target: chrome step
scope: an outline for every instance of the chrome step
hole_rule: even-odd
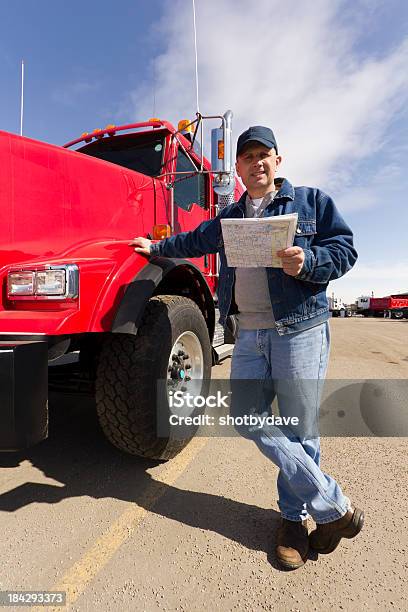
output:
[[[214,349],[218,356],[218,362],[222,361],[223,360],[228,357],[231,357],[234,348],[234,344],[224,344],[213,348]]]

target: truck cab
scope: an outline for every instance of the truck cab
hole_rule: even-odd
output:
[[[141,123],[112,126],[85,134],[61,147],[0,131],[0,206],[3,218],[0,278],[3,288],[0,309],[0,366],[6,372],[1,391],[3,407],[0,413],[3,434],[0,440],[1,450],[19,450],[45,438],[48,430],[47,377],[73,389],[75,380],[89,380],[88,390],[94,397],[101,426],[112,443],[125,452],[162,459],[173,457],[186,442],[157,437],[158,380],[165,380],[168,388],[187,388],[190,381],[209,379],[214,353],[211,346],[214,337],[218,256],[213,254],[188,260],[150,259],[136,253],[128,244],[131,237],[139,235],[156,239],[191,230],[216,215],[221,202],[213,187],[214,175],[194,136],[187,129],[177,129],[167,121],[153,119]],[[79,355],[79,361],[65,370],[47,366],[68,353]],[[36,376],[19,397],[15,389],[28,384],[24,374],[30,362],[36,363]],[[228,200],[239,199],[243,189],[236,184]],[[27,395],[37,398],[31,407],[25,407]]]

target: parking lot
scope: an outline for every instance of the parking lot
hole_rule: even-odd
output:
[[[3,560],[0,575],[1,590],[55,590],[67,592],[67,610],[144,610],[275,610],[279,611],[344,610],[406,610],[408,606],[408,479],[407,438],[396,434],[386,437],[322,437],[322,461],[324,470],[335,477],[352,501],[367,512],[364,530],[355,540],[343,540],[333,555],[311,556],[303,568],[292,572],[281,571],[274,557],[274,541],[278,520],[276,482],[277,470],[250,441],[239,438],[195,438],[176,458],[165,464],[123,455],[103,439],[91,402],[55,395],[51,397],[49,439],[24,453],[0,456],[0,506],[3,541]],[[331,320],[332,348],[328,379],[408,380],[408,320],[341,318]],[[230,358],[213,368],[213,378],[228,378],[230,365]]]

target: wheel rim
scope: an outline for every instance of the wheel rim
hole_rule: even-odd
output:
[[[169,360],[167,372],[167,390],[173,392],[180,391],[195,394],[200,393],[204,371],[204,357],[201,343],[197,335],[191,331],[185,331],[176,339],[171,350]]]
[[[178,336],[171,349],[167,370],[166,390],[168,406],[171,414],[182,418],[195,415],[194,414],[198,407],[195,402],[198,396],[201,396],[203,388],[204,366],[204,354],[202,345],[197,335],[191,331],[185,331]],[[187,426],[187,434],[184,427],[179,428],[177,425],[184,425],[180,421],[176,426],[171,435],[177,437],[188,437],[192,435]],[[171,399],[171,396],[176,393],[178,394]]]

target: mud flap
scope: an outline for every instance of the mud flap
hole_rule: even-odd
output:
[[[48,435],[48,343],[43,341],[12,341],[14,342],[0,341],[0,451],[15,451],[27,448],[45,439]]]

